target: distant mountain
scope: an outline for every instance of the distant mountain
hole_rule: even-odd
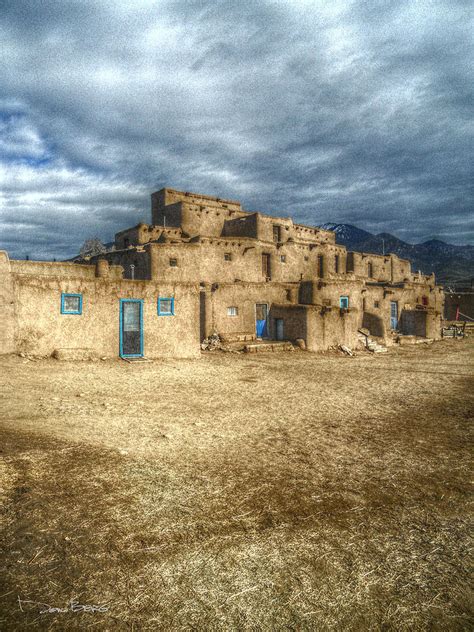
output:
[[[393,253],[402,258],[410,260],[414,271],[420,270],[426,274],[434,272],[439,283],[447,285],[465,281],[470,284],[470,280],[474,275],[474,246],[457,246],[435,239],[418,244],[409,244],[388,233],[381,233],[376,235],[349,224],[325,223],[321,228],[334,231],[336,235],[336,242],[347,247],[348,250],[379,254],[388,253]]]

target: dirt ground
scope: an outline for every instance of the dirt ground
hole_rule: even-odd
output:
[[[4,356],[0,358],[2,554],[0,629],[5,630],[411,630],[472,630],[470,579],[469,505],[474,391],[472,378],[474,339],[395,349],[385,356],[360,352],[355,358],[299,352],[251,355],[207,354],[200,360],[170,360],[132,365],[119,360],[77,363]]]

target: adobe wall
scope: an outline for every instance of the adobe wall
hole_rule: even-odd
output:
[[[395,254],[383,255],[378,255],[369,253],[351,252],[347,259],[347,265],[346,270],[353,273],[357,276],[364,278],[371,281],[384,281],[396,283],[412,281],[414,276],[411,270],[411,265],[408,260],[400,259]],[[369,275],[369,268],[370,264],[372,268],[372,275]]]
[[[68,275],[64,275],[64,264],[49,264],[49,274],[35,274],[35,262],[26,262],[29,266],[17,265],[17,270],[7,274],[3,264],[0,288],[6,300],[1,311],[6,331],[13,331],[13,345],[8,342],[2,347],[2,353],[14,351],[43,356],[49,355],[56,349],[86,349],[98,356],[119,357],[119,307],[121,298],[144,299],[144,353],[146,357],[199,357],[199,305],[198,286],[189,284],[155,284],[145,281],[118,280],[111,269],[111,278],[96,277],[95,266],[74,266]],[[82,314],[61,314],[61,296],[62,292],[82,295]],[[175,316],[157,316],[157,300],[158,296],[175,298]],[[15,310],[4,308],[9,299],[14,304]],[[38,270],[44,269],[44,265],[38,264]],[[71,272],[78,270],[77,276]]]
[[[169,205],[165,206],[157,202],[157,198],[152,197],[152,225],[180,227],[190,237],[198,235],[221,236],[225,221],[245,216],[249,214],[241,210],[240,204],[235,202],[215,199],[204,196],[187,196],[178,192],[164,196],[170,200]]]
[[[324,258],[324,270],[322,278],[341,279],[347,278],[343,271],[345,260],[345,248],[334,245],[314,245],[291,240],[279,246],[273,242],[263,242],[244,238],[228,237],[214,238],[202,237],[195,241],[178,243],[153,243],[149,245],[151,261],[151,278],[156,279],[213,282],[233,282],[237,280],[252,283],[265,282],[262,265],[262,254],[270,254],[271,282],[291,282],[314,279],[319,273],[319,265],[318,258],[321,254]],[[339,256],[339,273],[335,272],[335,254]],[[176,259],[178,266],[171,268],[170,259]]]
[[[142,223],[137,226],[116,233],[115,238],[115,245],[117,249],[125,249],[134,244],[142,245],[161,238],[161,237],[169,239],[177,239],[181,238],[182,234],[181,228],[177,228],[158,226]]]
[[[233,283],[231,284],[208,284],[203,289],[205,305],[205,335],[207,336],[215,332],[220,334],[243,333],[255,334],[256,328],[255,304],[260,303],[267,304],[270,310],[272,303],[291,303],[296,297],[295,284],[282,285],[278,284],[253,283]],[[228,307],[238,307],[238,316],[228,316]]]
[[[365,287],[361,280],[351,279],[327,279],[304,281],[300,284],[299,299],[300,303],[309,305],[313,304],[323,306],[340,308],[340,298],[343,296],[349,298],[349,309],[360,307]]]
[[[270,322],[269,327],[272,338],[276,338],[276,327],[275,320],[279,319],[283,320],[283,338],[294,343],[298,339],[302,339],[306,342],[308,338],[307,321],[307,307],[302,305],[288,305],[274,303],[270,310]]]
[[[28,260],[10,260],[10,266],[11,272],[19,275],[23,274],[27,275],[44,276],[57,276],[63,278],[75,278],[88,279],[95,278],[96,274],[96,265],[88,265],[66,262],[40,262]],[[110,266],[108,273],[109,277],[113,279],[121,279],[123,270],[120,266]]]
[[[149,254],[151,279],[157,282],[165,281],[171,283],[183,282],[194,283],[199,283],[201,279],[200,268],[200,243],[153,243],[146,247]],[[170,260],[176,260],[177,266],[170,266]]]
[[[151,280],[151,270],[150,255],[148,249],[140,247],[123,250],[114,251],[89,258],[89,262],[95,265],[99,259],[108,261],[111,266],[122,269],[122,275],[118,278],[122,278],[132,279],[132,270],[131,265],[134,265],[133,274],[135,280]]]
[[[226,207],[225,205],[219,206],[214,205],[210,206],[201,206],[185,203],[181,203],[181,226],[184,232],[191,236],[201,235],[218,237],[222,235],[224,225],[227,220],[245,216],[248,213]]]
[[[361,325],[369,330],[375,336],[384,336],[387,343],[392,341],[390,334],[391,328],[390,315],[390,302],[395,300],[398,304],[399,329],[403,334],[424,336],[439,340],[441,334],[441,316],[443,312],[444,294],[441,287],[422,286],[414,283],[408,283],[398,287],[391,285],[367,285],[362,292],[363,304],[363,313]],[[410,313],[414,311],[426,313],[425,317],[415,316]],[[423,298],[426,299],[427,304],[423,305]],[[425,333],[421,333],[423,328],[425,322]],[[416,328],[417,334],[410,333]]]
[[[314,243],[324,243],[335,244],[336,236],[334,232],[321,229],[300,224],[293,224],[293,234],[295,239],[306,241],[310,241]]]
[[[345,345],[353,349],[357,344],[357,330],[360,317],[358,308],[353,308],[348,312],[333,307],[328,311],[311,306],[308,310],[308,323],[307,321],[308,334],[306,342],[308,351],[319,351],[340,345]]]
[[[258,229],[259,217],[257,213],[253,213],[245,216],[225,220],[222,229],[221,234],[224,238],[226,236],[233,237],[244,237],[256,239],[258,238],[259,231]]]
[[[241,210],[241,206],[238,201],[219,198],[211,196],[188,192],[184,192],[168,188],[165,188],[151,194],[152,206],[152,211],[161,209],[166,206],[181,202],[194,205],[211,207],[224,208],[236,211]]]
[[[426,337],[427,323],[427,314],[425,311],[417,310],[403,310],[401,316],[401,329],[405,335],[412,335],[422,337]]]
[[[359,317],[358,309],[354,309],[347,312],[342,311],[338,308],[327,308],[311,305],[291,305],[287,306],[275,304],[271,310],[272,327],[274,327],[275,319],[279,318],[283,320],[284,337],[294,342],[298,337],[305,340],[307,350],[315,352],[323,351],[339,345],[344,345],[354,348],[357,343],[357,324]]]

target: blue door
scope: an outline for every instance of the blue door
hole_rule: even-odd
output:
[[[256,334],[257,338],[263,338],[267,337],[267,326],[268,308],[268,304],[256,304]]]
[[[120,357],[143,357],[143,301],[135,299],[120,299]]]
[[[396,301],[391,301],[390,306],[391,306],[390,319],[390,326],[392,330],[396,330],[398,326],[398,302]]]

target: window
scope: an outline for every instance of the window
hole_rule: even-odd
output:
[[[234,306],[229,306],[227,309],[227,315],[233,317],[239,316],[238,315],[238,307]]]
[[[339,273],[339,256],[337,253],[335,256],[335,273]]]
[[[324,275],[324,256],[322,255],[318,255],[318,275],[321,279]]]
[[[340,296],[340,308],[343,309],[348,309],[349,307],[349,297],[347,296]]]
[[[270,256],[270,254],[266,253],[262,253],[262,273],[266,280],[270,280],[271,278]]]
[[[171,258],[170,260],[169,258],[169,263],[170,267],[177,267],[178,263],[177,264],[177,259],[173,258]]]
[[[362,307],[363,311],[366,311],[366,299],[364,296],[362,299]]]
[[[82,294],[77,294],[61,293],[61,314],[67,314],[82,315]]]
[[[374,308],[379,308],[380,304],[379,306],[379,301],[374,301]]]
[[[422,305],[424,306],[428,306],[428,298],[427,296],[423,296],[422,299]]]
[[[280,260],[282,263],[286,263],[286,255],[280,255]]]
[[[159,316],[169,316],[175,314],[174,307],[174,298],[166,298],[158,297],[157,311]]]
[[[224,253],[224,260],[227,261],[231,261],[232,259],[232,254],[230,253]]]
[[[273,240],[276,242],[280,242],[281,240],[281,227],[278,225],[273,225]]]
[[[370,261],[368,264],[368,276],[369,278],[373,278],[373,265]]]
[[[290,289],[286,289],[286,299],[287,301],[291,301],[292,299],[291,291]]]

